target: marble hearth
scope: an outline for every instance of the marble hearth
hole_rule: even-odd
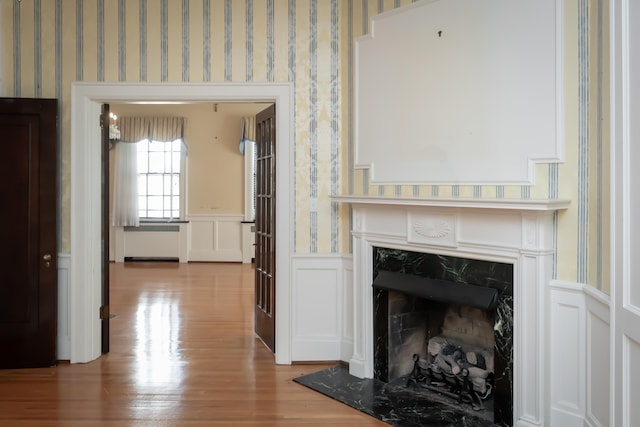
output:
[[[549,394],[549,327],[548,320],[549,284],[553,274],[555,258],[555,235],[556,211],[567,208],[568,202],[564,200],[453,199],[422,199],[369,196],[333,196],[336,201],[350,203],[353,209],[353,228],[354,332],[353,355],[349,361],[349,373],[357,378],[375,379],[374,291],[372,285],[374,278],[374,248],[385,248],[513,265],[513,360],[512,423],[505,424],[519,427],[543,425],[550,411],[545,403]]]

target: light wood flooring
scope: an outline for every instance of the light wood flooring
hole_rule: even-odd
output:
[[[254,270],[250,264],[222,263],[118,263],[111,265],[111,312],[116,315],[111,321],[111,352],[95,361],[85,364],[63,364],[50,368],[0,371],[0,425],[22,427],[83,426],[388,426],[386,424],[293,382],[294,377],[320,370],[331,365],[314,364],[275,365],[273,355],[253,334],[253,294]]]

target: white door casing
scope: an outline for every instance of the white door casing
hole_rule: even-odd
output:
[[[101,270],[100,237],[101,206],[100,185],[101,178],[99,113],[102,103],[153,102],[275,102],[278,133],[277,155],[281,166],[277,168],[278,196],[276,203],[276,217],[278,233],[276,237],[277,263],[277,284],[276,303],[279,309],[276,321],[276,348],[275,361],[279,364],[291,364],[291,323],[290,319],[291,303],[291,261],[294,217],[292,204],[293,198],[293,95],[292,85],[288,83],[207,84],[183,83],[103,83],[73,82],[71,89],[71,225],[71,265],[69,277],[69,315],[70,359],[72,363],[84,363],[98,358],[101,353],[101,335],[99,309],[101,300],[100,277]]]

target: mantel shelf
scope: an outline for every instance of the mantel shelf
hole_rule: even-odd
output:
[[[348,203],[354,205],[377,205],[400,206],[435,207],[463,209],[509,210],[524,211],[553,211],[564,210],[568,208],[570,204],[570,200],[566,199],[512,199],[440,198],[420,198],[356,195],[331,195],[331,200],[341,203]]]

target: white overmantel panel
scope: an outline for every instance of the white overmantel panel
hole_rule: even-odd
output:
[[[356,101],[355,168],[370,168],[370,181],[375,184],[534,184],[535,162],[560,162],[564,159],[563,138],[562,62],[563,58],[563,0],[425,0],[372,18],[370,34],[357,39],[355,51],[356,74],[355,89]]]

